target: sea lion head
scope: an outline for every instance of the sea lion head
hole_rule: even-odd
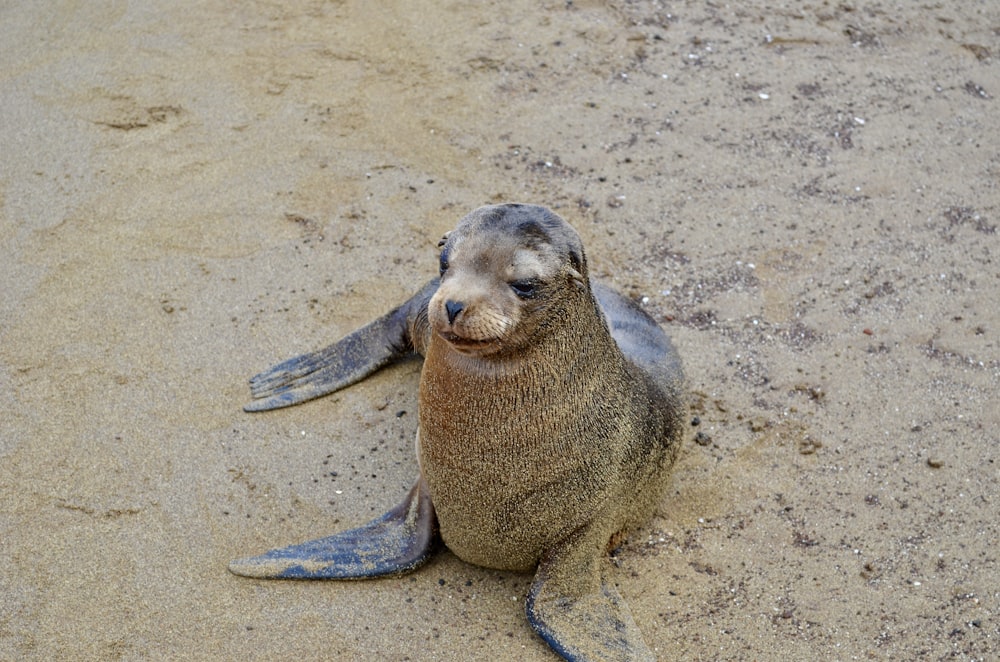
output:
[[[502,355],[522,348],[565,322],[573,302],[590,295],[585,255],[579,235],[565,220],[544,207],[519,204],[505,204],[479,208],[462,219],[456,228],[440,241],[440,285],[429,303],[428,314],[433,331],[459,353],[477,356]]]

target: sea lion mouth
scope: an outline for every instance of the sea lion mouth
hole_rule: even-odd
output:
[[[449,331],[438,332],[438,335],[442,338],[458,351],[464,353],[479,353],[484,350],[494,347],[497,342],[493,339],[476,339],[465,337]]]

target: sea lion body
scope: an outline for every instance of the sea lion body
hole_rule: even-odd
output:
[[[581,241],[569,225],[532,207],[503,207],[482,209],[464,220],[445,243],[449,266],[428,306],[431,329],[420,386],[420,467],[429,486],[444,542],[458,557],[478,565],[509,570],[532,570],[545,552],[585,525],[594,525],[606,544],[613,535],[646,519],[665,488],[669,469],[679,447],[678,380],[660,385],[624,355],[616,343],[586,277]],[[486,336],[497,348],[487,353],[458,351],[450,334],[464,327],[490,328],[478,320],[485,317],[500,332]],[[508,283],[520,280],[536,284],[533,298],[521,298]],[[446,303],[461,304],[460,318],[449,324]]]
[[[646,520],[662,497],[683,436],[682,373],[677,353],[660,327],[636,305],[610,289],[590,281],[580,236],[564,220],[541,206],[509,204],[481,208],[467,215],[441,242],[441,274],[403,305],[324,350],[290,359],[251,380],[255,401],[245,408],[252,411],[288,406],[343,388],[410,352],[422,353],[417,450],[421,474],[406,500],[382,517],[362,527],[229,564],[234,573],[255,577],[356,578],[398,574],[417,568],[433,553],[438,536],[461,559],[489,568],[537,572],[526,602],[530,625],[559,653],[570,660],[653,659],[617,589],[603,578],[604,558],[623,533]]]

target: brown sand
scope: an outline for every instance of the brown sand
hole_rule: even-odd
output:
[[[402,497],[416,472],[412,449],[419,363],[394,368],[334,397],[276,413],[244,415],[248,376],[278,360],[320,346],[397,304],[435,271],[437,239],[465,212],[483,203],[512,199],[551,205],[580,229],[596,274],[641,299],[673,335],[686,361],[700,438],[683,449],[671,498],[622,551],[615,577],[650,645],[666,660],[994,659],[1000,644],[998,448],[1000,444],[1000,5],[990,1],[919,3],[599,2],[372,3],[350,0],[271,3],[6,3],[0,10],[0,279],[0,659],[554,659],[522,616],[529,576],[478,569],[445,553],[408,578],[354,583],[257,582],[228,574],[228,559],[340,530],[378,514]]]

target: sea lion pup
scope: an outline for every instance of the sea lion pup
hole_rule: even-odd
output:
[[[230,570],[239,575],[274,578],[358,578],[405,573],[417,567],[433,553],[439,537],[462,560],[492,568],[520,571],[538,569],[527,598],[527,616],[533,628],[560,654],[570,660],[653,659],[619,591],[602,577],[608,551],[628,529],[647,520],[664,493],[683,436],[682,375],[679,358],[665,333],[641,310],[618,293],[589,281],[581,239],[568,223],[544,207],[508,204],[480,208],[465,217],[441,242],[440,276],[400,307],[326,349],[285,362],[253,378],[251,411],[287,406],[343,388],[393,360],[415,351],[426,356],[420,383],[417,446],[420,476],[405,500],[386,515],[358,529],[231,563]]]

